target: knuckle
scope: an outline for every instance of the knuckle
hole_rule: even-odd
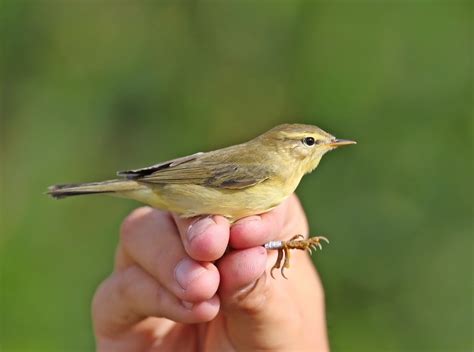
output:
[[[100,284],[97,288],[92,299],[92,305],[91,303],[93,317],[97,316],[101,310],[101,308],[103,305],[104,301],[109,294],[110,290],[111,276],[110,276],[100,283]]]
[[[132,306],[136,313],[150,316],[161,317],[164,298],[165,293],[161,286],[156,281],[152,281],[150,277],[137,265],[134,265],[117,274],[117,291],[116,293],[119,297],[119,301],[124,302]]]
[[[163,306],[164,306],[166,302],[164,298],[164,293],[161,287],[155,287],[153,291],[153,303],[149,304],[151,305],[150,311],[149,309],[148,315],[151,316],[159,318],[165,317],[164,314],[164,310]]]
[[[151,293],[153,297],[156,301],[159,301],[163,294],[163,292],[160,285],[155,281],[137,265],[133,265],[124,270],[116,273],[115,272],[117,283],[117,294],[125,300],[132,300],[136,299],[136,293],[140,292],[147,295]]]
[[[140,269],[137,265],[133,265],[122,271],[115,274],[116,286],[117,293],[122,299],[127,300],[132,298],[135,287],[140,281],[138,277],[140,276]]]
[[[124,242],[128,242],[130,237],[132,237],[136,231],[137,227],[142,225],[143,221],[153,210],[152,208],[148,207],[141,207],[132,211],[123,221],[120,228],[120,237]]]

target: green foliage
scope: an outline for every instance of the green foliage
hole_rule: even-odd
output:
[[[358,145],[329,154],[315,173],[305,178],[297,191],[306,208],[313,234],[326,234],[332,243],[314,257],[326,288],[329,335],[334,351],[430,350],[472,350],[472,139],[472,6],[460,1],[324,2],[294,1],[290,2],[54,1],[9,1],[4,1],[0,8],[1,69],[0,156],[2,176],[0,258],[1,262],[0,345],[4,351],[85,351],[93,349],[89,306],[96,285],[110,272],[120,221],[137,203],[105,197],[53,201],[42,194],[49,184],[65,182],[98,180],[113,177],[115,170],[137,167],[203,150],[208,150],[245,140],[281,122],[304,122],[316,124],[340,137],[358,140]]]

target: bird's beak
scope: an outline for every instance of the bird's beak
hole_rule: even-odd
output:
[[[333,147],[337,147],[354,144],[358,144],[357,143],[356,141],[341,139],[335,139],[333,140],[326,145]]]

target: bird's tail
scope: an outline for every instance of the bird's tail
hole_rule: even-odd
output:
[[[90,183],[70,184],[53,185],[48,188],[47,194],[56,199],[59,199],[71,196],[92,194],[109,193],[116,193],[136,190],[140,186],[138,186],[137,182],[129,180],[108,180],[110,181],[94,182]]]

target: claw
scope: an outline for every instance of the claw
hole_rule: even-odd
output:
[[[281,265],[281,262],[283,258],[283,249],[281,248],[279,249],[278,250],[278,255],[277,259],[275,263],[271,269],[270,273],[273,279],[275,279],[274,275],[273,274],[273,270],[275,269],[279,269]],[[283,268],[282,269],[283,271]]]
[[[319,240],[323,240],[327,243],[329,244],[330,243],[328,239],[326,237],[322,236],[318,236]]]
[[[290,254],[289,249],[286,244],[285,244],[281,251],[284,261],[284,262],[281,268],[281,275],[286,279],[288,279],[285,274],[284,271],[285,269],[290,267]]]
[[[290,250],[295,249],[303,250],[307,250],[311,255],[313,250],[317,252],[317,249],[322,250],[322,246],[320,241],[324,241],[329,244],[329,241],[326,237],[322,236],[313,237],[308,239],[304,239],[304,236],[300,234],[293,236],[289,241],[278,241],[270,242],[264,246],[265,248],[274,250],[278,250],[278,256],[276,261],[270,271],[270,274],[273,279],[275,279],[273,272],[276,269],[280,269],[281,275],[286,279],[288,279],[285,273],[285,269],[290,268]],[[303,238],[300,241],[299,238]]]

